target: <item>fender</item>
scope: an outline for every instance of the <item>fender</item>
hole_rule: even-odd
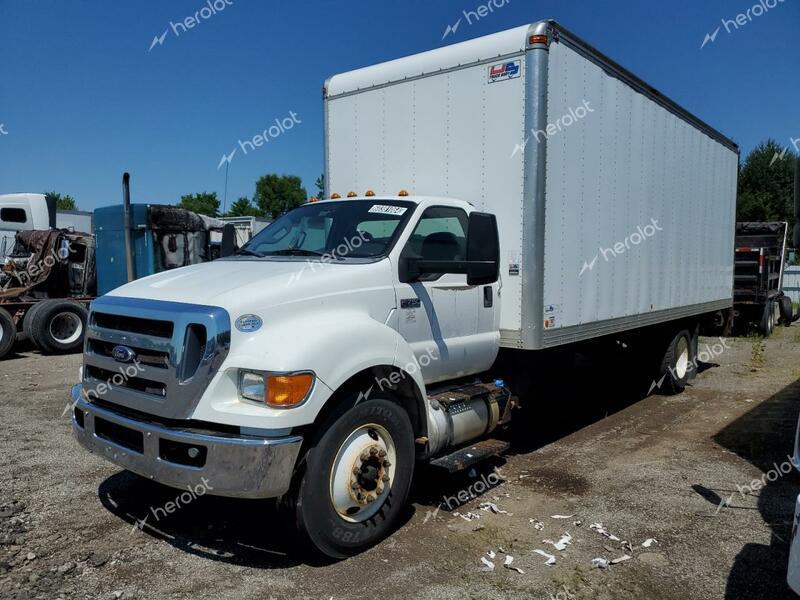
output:
[[[413,380],[423,399],[425,395],[424,381],[408,344],[394,329],[357,310],[343,311],[338,307],[334,310],[299,315],[289,319],[275,321],[272,326],[235,344],[222,367],[204,393],[193,415],[194,419],[259,429],[278,430],[311,424],[335,391],[357,373],[376,366],[392,365],[400,368]],[[237,378],[239,369],[285,372],[313,370],[316,376],[316,383],[310,396],[302,405],[287,409],[279,409],[242,402],[238,399]]]

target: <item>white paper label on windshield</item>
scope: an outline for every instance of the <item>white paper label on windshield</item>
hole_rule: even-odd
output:
[[[407,207],[394,206],[384,205],[373,205],[368,212],[373,213],[401,216],[407,211]]]

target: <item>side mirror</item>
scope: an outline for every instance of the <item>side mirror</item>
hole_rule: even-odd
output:
[[[236,250],[236,231],[235,226],[231,223],[227,223],[223,228],[222,233],[222,237],[220,251],[220,257],[225,257],[233,255]]]
[[[467,237],[467,261],[468,265],[467,276],[468,285],[487,285],[495,282],[499,279],[500,257],[500,250],[498,229],[495,215],[481,212],[472,212],[469,217]]]

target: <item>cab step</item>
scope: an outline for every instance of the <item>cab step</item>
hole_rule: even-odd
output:
[[[502,440],[492,439],[486,439],[459,449],[449,454],[440,457],[430,462],[433,467],[445,469],[450,474],[462,471],[488,458],[499,455],[506,451],[510,447],[510,443]]]

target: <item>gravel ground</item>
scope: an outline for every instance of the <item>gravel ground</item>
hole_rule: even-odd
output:
[[[751,337],[731,340],[731,348],[712,358],[686,393],[672,397],[626,392],[623,364],[603,368],[580,366],[578,372],[548,373],[552,389],[525,400],[534,408],[530,427],[518,428],[513,453],[470,474],[451,477],[420,469],[405,521],[394,535],[374,549],[344,562],[326,562],[299,548],[269,502],[231,500],[203,496],[158,521],[147,515],[176,497],[177,492],[134,476],[82,451],[73,438],[66,408],[68,389],[76,376],[81,356],[45,357],[30,351],[0,362],[1,405],[4,425],[0,439],[0,598],[355,598],[373,594],[385,598],[668,598],[791,598],[785,579],[794,499],[800,491],[800,478],[794,473],[772,477],[791,452],[800,404],[800,326],[779,331],[765,343]],[[481,490],[484,481],[497,483],[499,473],[503,481],[459,507],[455,496]],[[633,557],[604,569],[591,569],[592,558],[616,559],[625,555]],[[744,487],[768,474],[773,481],[752,494]],[[480,558],[495,551],[495,570],[483,572]],[[543,540],[558,541],[565,532],[573,538],[562,552]],[[556,555],[556,564],[548,567],[536,548]],[[512,556],[521,573],[503,567],[506,553]],[[503,513],[480,510],[481,502],[494,502]],[[608,537],[589,527],[602,522]]]

